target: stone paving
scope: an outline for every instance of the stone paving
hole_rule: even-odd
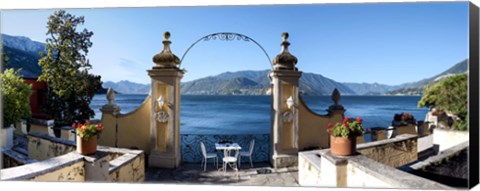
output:
[[[225,185],[259,186],[298,186],[298,171],[297,167],[275,169],[271,167],[269,163],[255,163],[252,169],[248,163],[242,164],[237,176],[234,170],[227,168],[227,172],[225,174],[221,169],[217,169],[214,164],[209,163],[205,172],[203,170],[200,164],[183,163],[178,169],[148,168],[145,169],[145,182],[151,183],[174,184],[184,184]],[[14,146],[13,150],[22,154],[28,155],[27,149],[28,141],[25,136],[16,136],[14,140]],[[221,162],[218,167],[221,168]]]
[[[292,168],[283,168],[275,170],[267,163],[255,163],[254,168],[250,168],[250,166],[245,163],[241,167],[237,176],[234,170],[228,168],[226,173],[216,168],[214,164],[207,164],[207,169],[205,173],[199,164],[182,164],[178,169],[148,168],[145,169],[145,182],[155,183],[190,184],[222,185],[262,186],[298,186],[298,170],[296,167]]]

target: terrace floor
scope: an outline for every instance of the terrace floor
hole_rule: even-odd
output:
[[[297,167],[275,169],[271,167],[269,163],[254,163],[254,168],[251,168],[249,163],[242,163],[237,177],[234,170],[228,167],[226,173],[216,168],[214,164],[208,163],[205,173],[201,164],[183,163],[179,168],[175,169],[153,168],[145,168],[145,182],[149,183],[178,184],[192,184],[215,185],[232,185],[255,186],[299,186],[298,181],[298,171]],[[14,140],[14,145],[13,150],[27,156],[28,141],[25,136],[16,136]],[[218,167],[221,168],[221,160]]]
[[[214,164],[207,164],[207,169],[205,173],[199,164],[182,164],[180,168],[174,169],[150,168],[145,169],[145,182],[153,183],[180,184],[193,184],[216,185],[231,185],[254,186],[299,186],[298,181],[298,172],[297,168],[283,168],[275,170],[267,163],[254,163],[254,167],[251,169],[249,164],[246,163],[241,166],[237,177],[234,170],[228,167],[226,174],[221,170],[217,170]],[[222,166],[220,162],[219,167]]]

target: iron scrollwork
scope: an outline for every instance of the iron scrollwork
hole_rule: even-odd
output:
[[[248,41],[246,42],[250,41],[250,38],[247,36],[241,34],[235,33],[229,33],[224,32],[220,33],[216,33],[208,35],[204,37],[203,38],[204,41],[216,40],[217,39],[225,41],[232,41],[236,39],[239,40]]]
[[[180,68],[180,66],[183,62],[184,59],[186,55],[190,50],[192,48],[198,43],[201,41],[221,40],[226,41],[241,40],[247,42],[252,42],[256,44],[263,52],[267,58],[269,63],[271,64],[272,58],[271,60],[269,56],[263,47],[257,42],[253,39],[245,35],[237,33],[227,32],[217,32],[219,33],[215,33],[207,35],[199,39],[192,44],[185,52],[182,56],[180,60],[180,64],[178,67]]]

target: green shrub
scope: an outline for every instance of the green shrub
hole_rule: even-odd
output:
[[[31,113],[29,102],[29,98],[32,92],[32,88],[31,85],[24,83],[23,79],[19,75],[19,71],[16,71],[12,68],[5,70],[0,76],[1,84],[1,88],[3,96],[3,104],[2,102],[3,110],[3,117],[4,121],[3,126],[7,126],[15,123],[20,121],[22,117],[30,117]]]
[[[438,110],[448,111],[460,118],[454,123],[453,128],[457,130],[468,130],[468,109],[467,105],[468,101],[468,85],[468,78],[467,74],[460,74],[458,75],[451,76],[433,84],[429,84],[424,90],[423,95],[421,99],[418,103],[418,107],[434,107]]]

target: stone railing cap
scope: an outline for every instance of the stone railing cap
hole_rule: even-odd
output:
[[[32,118],[28,121],[32,124],[41,125],[50,126],[54,126],[54,124],[55,120],[51,119],[42,119],[36,118]]]
[[[320,150],[318,154],[322,157],[323,157],[331,162],[336,165],[348,164],[348,159],[357,155],[351,156],[341,157],[333,156],[330,149],[322,149],[324,150]]]
[[[395,142],[399,142],[410,139],[419,137],[417,136],[419,135],[409,134],[403,134],[399,135],[394,138],[377,141],[365,143],[359,144],[357,146],[357,150],[366,148],[373,147],[386,144],[389,143]]]
[[[33,133],[29,133],[28,136],[36,137],[39,138],[48,140],[54,142],[71,146],[76,146],[76,143],[73,141],[60,138],[54,137],[52,137],[44,133],[35,132]]]
[[[363,155],[358,155],[348,159],[348,163],[358,168],[366,173],[375,177],[396,188],[403,188],[426,189],[443,189],[441,190],[449,189],[453,189],[453,188],[434,181],[429,180],[425,178],[408,173],[386,165],[384,165]]]
[[[20,166],[0,170],[0,176],[2,180],[28,180],[38,176],[64,168],[72,165],[82,160],[84,156],[71,152],[64,155],[58,157],[52,158],[42,161]]]

